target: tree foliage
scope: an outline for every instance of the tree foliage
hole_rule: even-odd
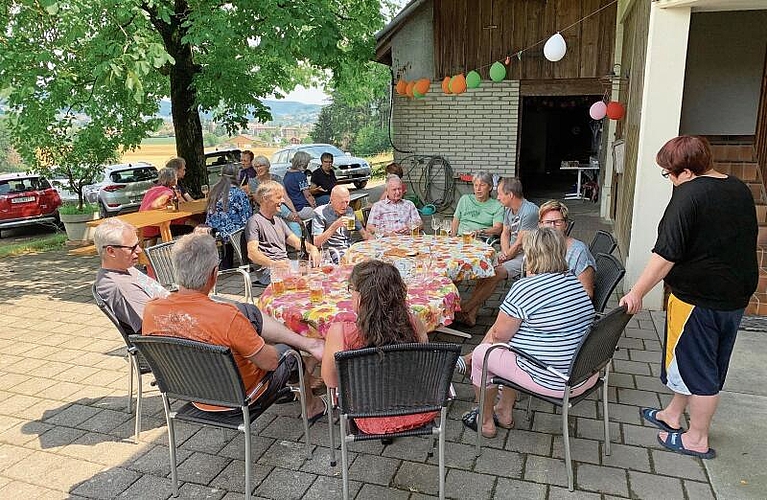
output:
[[[43,157],[78,162],[77,152],[86,152],[89,144],[109,158],[108,147],[135,148],[158,123],[150,119],[163,96],[170,96],[178,154],[185,157],[189,166],[186,179],[194,189],[205,181],[202,131],[199,112],[208,112],[232,134],[246,125],[249,112],[263,122],[271,118],[268,108],[259,101],[265,96],[329,78],[337,92],[352,94],[360,71],[373,54],[374,33],[383,26],[379,0],[318,0],[295,2],[280,0],[233,0],[226,3],[208,0],[0,0],[0,97],[9,104],[13,139],[26,161],[40,167]]]
[[[322,109],[310,135],[314,142],[332,143],[346,150],[352,150],[355,154],[370,155],[391,149],[388,132],[391,80],[388,67],[370,61],[342,88],[332,89],[333,102]]]

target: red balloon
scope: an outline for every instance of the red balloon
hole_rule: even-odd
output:
[[[608,118],[614,120],[618,120],[622,119],[625,115],[625,109],[623,105],[619,102],[615,101],[612,101],[607,104],[607,109],[606,114]]]

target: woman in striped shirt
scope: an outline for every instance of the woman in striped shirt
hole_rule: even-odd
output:
[[[496,321],[472,355],[472,380],[478,396],[485,352],[492,344],[505,342],[530,354],[546,364],[566,373],[576,349],[593,321],[595,312],[591,301],[578,279],[569,272],[566,260],[566,242],[561,232],[551,228],[543,227],[528,233],[523,242],[527,276],[513,284],[502,304]],[[499,349],[492,352],[488,360],[488,378],[497,375],[512,381],[521,386],[541,394],[561,397],[565,388],[562,380],[516,356],[513,352]],[[508,387],[504,388],[499,403],[495,406],[497,387],[491,385],[487,391],[481,432],[486,438],[496,435],[496,425],[506,428],[513,428],[512,412],[517,392]],[[476,431],[478,408],[463,415],[463,423]],[[578,395],[597,381],[593,378],[574,390],[573,394]]]

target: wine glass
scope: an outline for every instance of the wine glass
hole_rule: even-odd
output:
[[[439,230],[441,227],[442,221],[440,217],[439,218],[436,214],[432,216],[431,221],[431,227],[435,235],[437,235]]]
[[[446,219],[442,221],[442,229],[447,237],[450,235],[451,227],[452,223],[450,219]]]
[[[209,189],[209,185],[206,184],[201,186],[201,191],[204,198],[206,198],[208,197]]]

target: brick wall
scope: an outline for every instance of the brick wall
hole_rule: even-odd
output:
[[[519,81],[505,81],[496,83],[484,80],[479,88],[471,89],[460,95],[447,95],[442,92],[441,82],[434,82],[424,99],[411,99],[395,94],[393,106],[393,141],[397,148],[411,153],[395,152],[395,161],[402,162],[405,169],[410,163],[405,159],[410,155],[441,155],[449,161],[455,174],[472,173],[483,170],[502,175],[516,175],[516,167],[519,95]]]

